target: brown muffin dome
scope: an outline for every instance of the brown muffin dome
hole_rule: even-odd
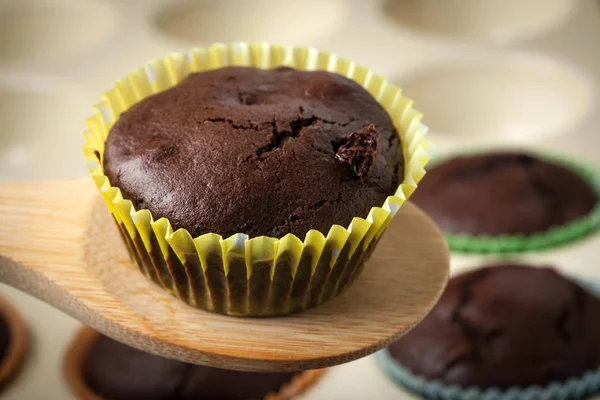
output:
[[[581,178],[566,168],[527,154],[517,153],[491,153],[453,158],[432,168],[421,182],[419,188],[410,199],[419,206],[446,232],[490,236],[522,234],[527,235],[548,230],[549,228],[566,224],[589,213],[594,207],[598,200],[592,188]]]
[[[111,184],[120,188],[125,198],[132,200],[136,209],[149,209],[155,218],[167,217],[175,229],[185,228],[194,236],[214,232],[226,237],[236,233],[248,233],[251,237],[265,235],[279,237],[292,233],[302,238],[312,228],[326,234],[334,223],[347,227],[354,216],[365,217],[373,206],[381,206],[403,180],[403,156],[398,136],[387,113],[366,90],[347,78],[327,72],[305,72],[284,68],[268,71],[243,67],[229,67],[191,75],[171,89],[145,99],[123,114],[111,129],[106,143],[103,165]],[[347,143],[364,145],[364,152],[347,147]],[[375,144],[369,138],[371,123],[376,133]]]
[[[11,339],[10,328],[7,322],[4,318],[0,312],[0,366],[4,360],[10,346]]]
[[[108,400],[130,400],[134,399],[155,400],[177,400],[208,399],[234,400],[263,399],[268,395],[278,393],[281,387],[289,383],[299,373],[256,373],[225,370],[204,366],[188,364],[145,353],[115,341],[107,337],[99,335],[89,349],[80,349],[89,352],[83,363],[82,376],[87,386],[100,398]]]
[[[28,332],[27,327],[17,311],[7,300],[0,298],[0,391],[4,390],[18,375],[25,361],[28,349]]]
[[[453,278],[438,303],[422,323],[388,348],[391,356],[415,374],[464,387],[497,388],[504,389],[514,386],[522,387],[537,384],[541,385],[583,376],[586,372],[600,367],[600,299],[549,268],[536,268],[511,264],[483,268]]]

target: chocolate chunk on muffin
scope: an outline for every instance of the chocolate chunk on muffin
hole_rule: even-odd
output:
[[[419,206],[446,232],[456,234],[466,234],[486,236],[511,235],[529,235],[547,230],[552,227],[564,225],[586,215],[596,206],[598,199],[591,186],[575,173],[564,167],[528,154],[505,152],[456,157],[441,163],[429,171],[412,197],[412,201]]]
[[[363,180],[367,178],[373,165],[377,150],[378,143],[376,129],[373,124],[359,131],[350,133],[347,137],[340,139],[334,146],[336,160],[348,166],[351,170],[354,176]]]
[[[429,380],[438,380],[445,384],[456,384],[462,387],[493,388],[525,387],[533,385],[546,385],[554,381],[563,382],[572,377],[582,377],[585,373],[600,368],[600,299],[577,284],[563,277],[551,268],[536,268],[512,264],[505,264],[479,269],[453,278],[438,303],[427,317],[415,328],[388,348],[390,356],[414,374]]]
[[[301,393],[316,381],[323,371],[310,371],[295,373],[260,373],[233,371],[185,363],[164,358],[140,351],[106,337],[88,328],[83,328],[72,344],[66,362],[67,378],[76,395],[83,400],[91,399],[122,400],[142,399],[147,400],[170,400],[215,399],[226,400],[268,399],[278,400],[290,399]]]
[[[112,185],[120,188],[125,198],[131,199],[136,209],[149,209],[155,218],[167,217],[175,229],[186,228],[193,237],[212,231],[226,237],[236,233],[281,237],[289,233],[302,237],[312,228],[326,234],[333,224],[348,226],[353,217],[366,217],[372,207],[382,205],[387,197],[395,192],[404,175],[402,147],[397,133],[387,113],[368,92],[356,83],[344,77],[324,71],[307,72],[284,68],[267,71],[246,67],[227,67],[211,71],[193,74],[172,88],[142,100],[123,113],[111,129],[106,142],[103,165]],[[354,132],[353,150],[335,158],[343,143]]]

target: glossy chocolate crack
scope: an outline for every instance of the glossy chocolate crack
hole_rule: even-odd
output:
[[[290,122],[290,130],[279,130],[277,122],[274,118],[272,125],[272,135],[270,136],[268,144],[257,149],[256,154],[259,160],[264,160],[263,154],[283,147],[287,140],[297,138],[301,135],[303,129],[307,127],[314,126],[317,121],[319,121],[318,118],[314,117],[306,119],[300,117],[295,120]]]
[[[252,160],[264,161],[266,155],[264,154],[282,148],[289,139],[294,139],[300,137],[304,128],[317,127],[327,124],[335,125],[340,127],[344,127],[354,122],[353,118],[346,123],[339,123],[322,119],[315,116],[308,118],[303,118],[301,114],[305,111],[300,106],[299,110],[300,114],[294,121],[289,122],[290,130],[280,129],[280,126],[285,124],[273,119],[270,123],[272,131],[267,138],[268,142],[266,145],[258,147],[255,152],[251,153],[238,164],[238,166]],[[250,126],[238,125],[232,121],[228,121],[233,128],[259,130],[258,126],[249,121]],[[329,155],[331,152],[315,147],[311,142],[311,146],[317,151]]]

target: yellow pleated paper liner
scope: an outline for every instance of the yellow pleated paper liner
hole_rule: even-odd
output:
[[[238,43],[230,45],[217,44],[205,49],[195,49],[183,54],[172,54],[135,71],[116,83],[116,87],[104,94],[102,102],[96,106],[94,115],[87,120],[84,150],[89,170],[107,206],[113,215],[132,257],[146,276],[178,298],[195,307],[229,315],[248,316],[268,316],[285,314],[315,306],[337,295],[358,276],[379,238],[405,200],[410,196],[425,173],[427,141],[423,138],[426,127],[420,123],[421,115],[412,108],[412,101],[402,96],[400,90],[366,68],[341,58],[309,48],[282,47],[263,43],[253,44]],[[212,232],[193,239],[184,228],[174,232],[167,218],[154,220],[148,210],[135,210],[131,201],[124,199],[119,188],[113,187],[104,173],[102,163],[105,142],[110,128],[120,114],[142,99],[175,85],[190,73],[230,66],[252,66],[264,69],[271,69],[283,65],[302,70],[326,70],[346,76],[365,87],[389,113],[401,138],[405,161],[405,176],[395,194],[388,197],[382,207],[373,207],[366,219],[356,216],[347,228],[334,224],[326,236],[315,230],[309,231],[303,241],[290,233],[282,238],[261,237],[251,238],[241,232],[226,239]]]
[[[561,226],[556,226],[545,231],[527,235],[476,236],[465,234],[454,234],[445,232],[445,236],[448,242],[451,251],[469,253],[486,253],[493,254],[514,253],[544,250],[566,244],[582,238],[592,233],[600,227],[600,175],[591,167],[581,162],[560,155],[541,152],[529,151],[527,152],[540,159],[548,161],[568,169],[584,180],[593,190],[598,200],[594,208],[586,215]],[[449,158],[445,156],[436,156],[432,162],[434,165],[440,163]],[[477,150],[463,154],[467,155],[484,154],[486,150]]]

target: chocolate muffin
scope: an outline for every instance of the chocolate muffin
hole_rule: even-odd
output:
[[[0,366],[4,360],[5,360],[10,344],[10,329],[4,317],[0,313]]]
[[[12,379],[16,377],[24,362],[27,349],[28,337],[26,326],[17,311],[6,301],[0,298],[0,389],[3,389]]]
[[[533,385],[546,385],[554,381],[563,382],[572,377],[582,377],[585,373],[600,367],[600,299],[550,268],[536,268],[511,264],[505,264],[479,269],[453,278],[438,303],[424,321],[388,348],[389,355],[412,373],[428,380],[438,380],[445,384],[455,384],[461,387],[494,388],[525,387]]]
[[[105,147],[103,167],[112,185],[120,188],[125,198],[131,199],[136,209],[149,209],[155,219],[167,217],[174,229],[186,228],[193,237],[211,232],[227,237],[236,233],[282,237],[290,232],[302,238],[311,228],[326,234],[333,224],[348,226],[353,217],[366,217],[372,207],[382,205],[387,197],[394,193],[404,176],[402,147],[397,133],[387,113],[369,93],[355,82],[339,75],[323,71],[307,72],[284,68],[266,71],[248,67],[227,67],[215,70],[193,74],[172,88],[144,99],[122,114],[111,129]]]
[[[510,235],[529,235],[547,230],[552,227],[564,225],[588,214],[596,205],[598,199],[591,186],[575,173],[564,167],[528,154],[506,152],[456,157],[441,163],[430,170],[411,199],[416,204],[422,208],[440,227],[443,231],[454,234],[463,234],[487,236]]]
[[[222,400],[273,399],[287,399],[302,392],[320,375],[321,371],[308,371],[304,373],[259,373],[232,371],[190,364],[164,358],[140,351],[115,341],[85,327],[73,343],[67,359],[67,378],[76,394],[82,399],[131,400],[135,399],[156,400],[218,399]]]

